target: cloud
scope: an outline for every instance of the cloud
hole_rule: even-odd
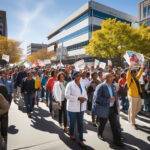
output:
[[[45,9],[50,7],[54,5],[54,0],[35,0],[31,1],[21,0],[19,4],[18,5],[20,9],[19,10],[17,13],[17,17],[20,22],[21,26],[20,27],[20,32],[16,35],[18,40],[22,42],[21,47],[24,49],[26,49],[27,45],[32,42],[36,39],[37,39],[34,34],[34,37],[33,35],[35,31],[37,36],[38,31],[35,30],[37,30],[37,26],[40,24],[44,24],[43,21],[46,23],[50,22],[49,21],[49,18],[45,17],[47,16],[44,16]],[[23,51],[24,55],[26,53],[25,50]],[[37,24],[35,23],[39,22],[39,24]],[[48,28],[48,24],[47,24],[47,28]],[[45,34],[45,36],[44,39],[46,36]],[[42,27],[41,28],[42,30]]]
[[[41,13],[44,8],[43,2],[42,4],[41,2],[37,4],[35,9],[32,11],[28,11],[26,10],[20,13],[18,17],[19,17],[20,21],[21,21],[23,26],[22,25],[21,31],[18,36],[19,40],[23,40],[23,39],[26,33],[27,34],[29,31],[30,33],[30,25],[34,19],[36,19],[40,13]]]

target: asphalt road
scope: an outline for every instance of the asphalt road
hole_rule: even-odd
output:
[[[39,104],[39,108],[36,106],[33,115],[30,120],[24,110],[20,111],[15,103],[12,103],[9,114],[9,123],[8,146],[8,150],[68,150],[70,149],[79,150],[81,149],[76,142],[70,141],[68,135],[63,133],[63,130],[59,126],[58,122],[50,117],[48,109],[43,102]],[[88,145],[86,149],[93,150],[93,149],[98,150],[124,149],[129,150],[150,150],[150,124],[146,123],[142,121],[136,121],[139,125],[139,130],[133,130],[127,120],[126,116],[121,114],[120,120],[123,131],[123,135],[125,144],[125,148],[114,147],[112,144],[112,136],[110,128],[109,123],[107,125],[104,133],[105,141],[101,141],[98,137],[97,139],[96,128],[92,126],[91,121],[91,117],[85,113],[85,117],[84,126],[85,128],[84,133],[84,137],[86,140],[85,144]]]

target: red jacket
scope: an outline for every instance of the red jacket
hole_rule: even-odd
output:
[[[56,80],[56,77],[50,77],[47,82],[46,87],[46,89],[50,92],[54,91],[53,90],[53,87]]]

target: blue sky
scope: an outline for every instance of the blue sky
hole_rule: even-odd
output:
[[[7,15],[8,35],[9,37],[20,41],[22,42],[22,48],[26,49],[26,47],[29,43],[33,42],[46,43],[47,41],[46,37],[50,31],[68,16],[77,9],[85,3],[89,1],[87,0],[0,0],[0,10],[4,10],[7,11]],[[106,5],[122,11],[128,13],[132,15],[137,16],[138,12],[138,9],[137,4],[138,0],[96,0],[96,1]]]

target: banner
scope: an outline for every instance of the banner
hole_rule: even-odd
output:
[[[94,64],[94,68],[98,68],[96,67],[99,65],[100,61],[96,59],[95,58]]]
[[[82,60],[80,60],[74,63],[74,64],[76,71],[79,71],[85,68],[85,63],[83,58]]]
[[[123,56],[127,63],[132,66],[139,66],[144,63],[144,55],[133,51],[126,51],[125,55]]]
[[[102,62],[100,62],[99,67],[100,68],[105,69],[106,65],[106,63]]]
[[[8,63],[9,61],[9,55],[7,55],[3,54],[2,57],[2,59],[7,61]]]

